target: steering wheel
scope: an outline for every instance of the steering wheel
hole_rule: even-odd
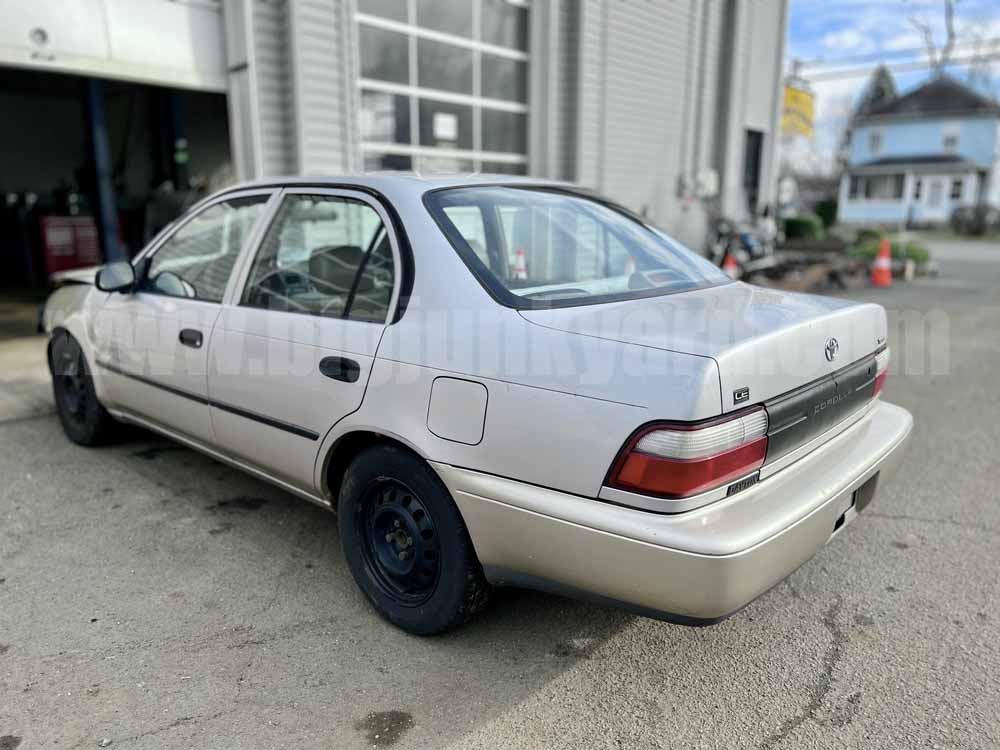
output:
[[[288,269],[274,269],[260,278],[254,285],[254,294],[276,295],[284,298],[286,304],[296,304],[293,298],[297,295],[317,292],[310,277],[301,272]]]

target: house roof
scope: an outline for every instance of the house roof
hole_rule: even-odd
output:
[[[908,168],[918,173],[947,172],[958,174],[980,169],[975,163],[954,154],[943,154],[939,155],[911,155],[879,158],[859,164],[851,165],[848,171],[853,174],[860,173],[872,173],[877,174],[898,173]]]
[[[957,164],[964,163],[966,160],[959,156],[954,154],[942,154],[940,155],[915,155],[888,157],[878,159],[866,162],[860,166],[888,166],[908,164],[919,165],[944,164]]]
[[[994,100],[980,94],[956,80],[946,75],[940,75],[915,89],[888,102],[873,108],[866,113],[866,118],[877,118],[889,116],[913,116],[943,114],[993,113],[1000,114],[1000,105]]]

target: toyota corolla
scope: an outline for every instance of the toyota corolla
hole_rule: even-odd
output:
[[[289,179],[240,186],[209,197],[167,228],[130,262],[112,263],[55,291],[44,310],[56,404],[66,435],[84,446],[110,441],[119,422],[138,423],[336,512],[345,559],[361,590],[384,618],[411,632],[430,635],[462,623],[484,606],[492,586],[526,586],[603,602],[674,622],[709,625],[735,612],[789,575],[852,522],[899,463],[913,422],[908,412],[879,398],[890,360],[885,313],[881,306],[759,288],[740,283],[620,206],[565,184],[497,177],[435,179],[376,175],[353,178]]]

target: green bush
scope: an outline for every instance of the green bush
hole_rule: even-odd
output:
[[[825,238],[825,233],[823,221],[815,214],[800,214],[802,215],[784,218],[784,230],[786,239],[798,239],[821,240]]]
[[[825,229],[829,229],[835,223],[837,214],[838,205],[837,200],[832,198],[820,201],[816,204],[814,210],[821,220]]]
[[[923,244],[913,241],[905,243],[895,241],[890,244],[891,257],[895,260],[912,260],[916,263],[926,263],[930,258],[929,252]],[[877,254],[881,238],[870,238],[858,243],[848,250],[848,254],[852,257],[873,260]]]
[[[885,234],[881,230],[866,228],[858,230],[855,241],[858,245],[872,241],[879,241]]]

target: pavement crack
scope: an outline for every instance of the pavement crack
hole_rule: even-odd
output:
[[[158,735],[184,725],[197,724],[213,720],[220,717],[226,713],[226,711],[218,711],[213,713],[193,716],[186,716],[180,717],[162,726],[155,729],[125,738],[123,741],[133,741],[144,738]]]
[[[822,615],[821,622],[831,635],[831,645],[824,656],[822,669],[809,690],[809,698],[804,707],[793,716],[785,720],[776,732],[765,739],[759,746],[761,750],[769,750],[776,747],[792,734],[796,729],[809,720],[813,720],[832,689],[835,670],[842,657],[844,648],[848,638],[836,620],[842,606],[842,599],[838,596]]]

